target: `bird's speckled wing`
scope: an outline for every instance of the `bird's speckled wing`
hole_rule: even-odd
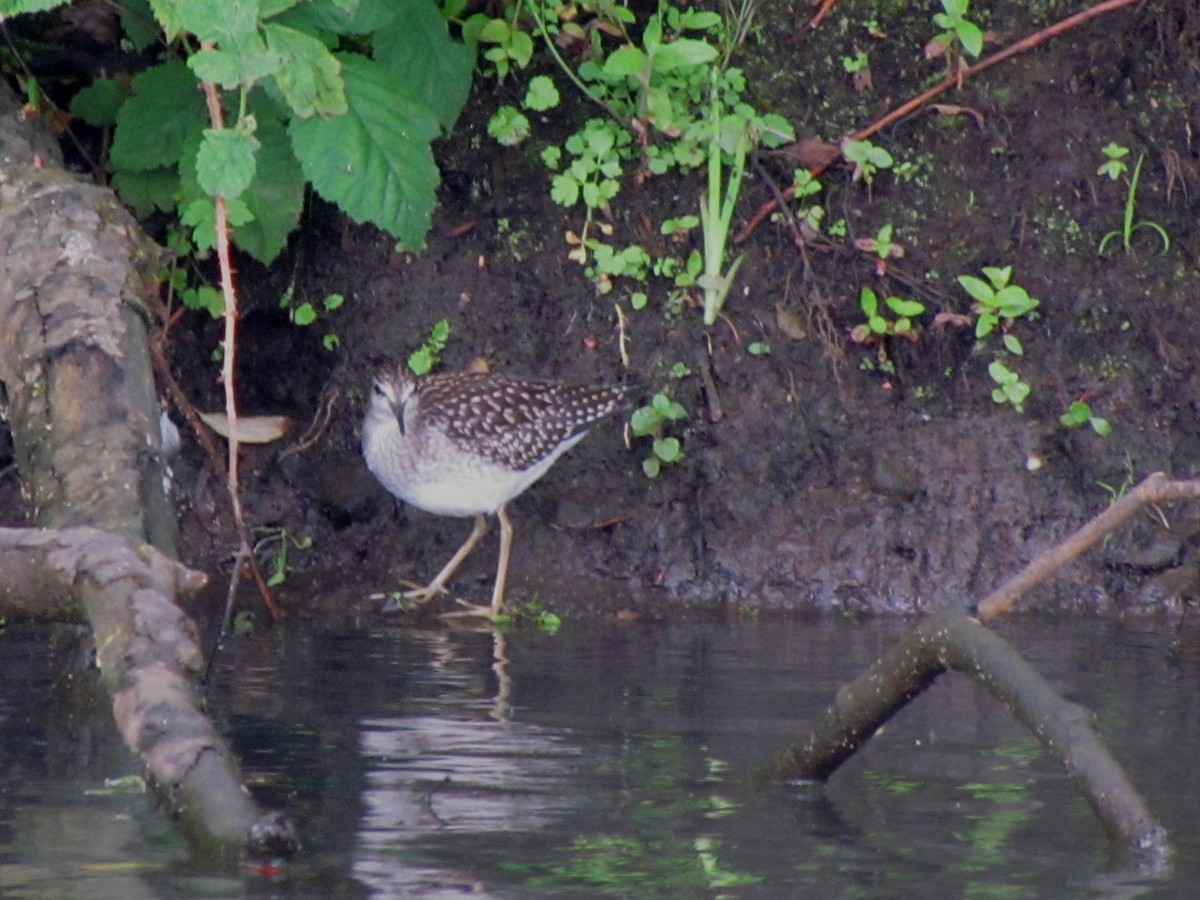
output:
[[[586,430],[589,426],[623,407],[628,389],[624,386],[577,386],[472,373],[453,373],[426,377],[417,383],[421,422],[442,431],[459,447],[515,470],[524,470],[553,453],[562,443]]]

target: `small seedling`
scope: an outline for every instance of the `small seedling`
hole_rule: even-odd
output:
[[[944,31],[933,40],[945,50],[959,45],[965,53],[973,58],[978,57],[982,50],[984,36],[979,26],[967,19],[970,0],[941,0],[943,12],[935,14],[933,18],[934,24]]]
[[[258,542],[253,549],[256,553],[268,547],[273,543],[277,545],[272,558],[272,572],[267,581],[268,587],[274,587],[284,583],[291,572],[288,560],[289,546],[293,546],[299,550],[306,550],[312,547],[312,537],[305,536],[298,538],[291,536],[285,528],[266,529],[267,535]]]
[[[747,344],[747,351],[750,355],[759,356],[769,355],[771,351],[771,347],[769,343],[764,341],[755,341]]]
[[[1115,181],[1128,171],[1128,166],[1124,159],[1129,153],[1129,149],[1114,142],[1111,142],[1100,150],[1107,160],[1097,169],[1097,175],[1105,175]]]
[[[336,293],[328,295],[317,305],[306,301],[298,304],[294,304],[294,290],[290,286],[280,298],[279,304],[280,308],[288,310],[290,320],[296,325],[307,326],[314,324],[318,319],[340,308],[345,302],[344,295]],[[336,333],[330,331],[323,336],[322,343],[326,350],[332,351],[340,345],[340,339]]]
[[[926,306],[917,301],[891,296],[884,300],[884,305],[898,317],[894,321],[887,318],[881,309],[876,293],[870,287],[863,287],[860,292],[860,308],[867,320],[851,329],[851,339],[857,343],[865,343],[879,340],[886,336],[892,335],[905,337],[911,340],[916,340],[913,330],[912,319],[923,314]]]
[[[635,437],[651,437],[653,441],[653,454],[643,461],[643,470],[648,478],[654,478],[660,473],[662,464],[672,464],[680,462],[684,457],[680,441],[672,436],[664,436],[667,423],[681,420],[687,417],[687,411],[680,403],[670,400],[663,392],[655,393],[651,403],[634,411],[630,420],[630,425]]]
[[[1011,370],[1000,360],[996,359],[989,364],[988,371],[992,379],[998,385],[992,392],[992,399],[999,404],[1010,404],[1019,412],[1024,412],[1023,405],[1031,390],[1030,386],[1022,380],[1019,374]]]
[[[868,140],[856,141],[847,139],[841,144],[842,156],[853,165],[852,182],[863,180],[869,185],[873,183],[873,179],[878,170],[892,168],[895,158],[885,149],[877,146]]]
[[[1133,255],[1131,244],[1134,235],[1140,228],[1147,228],[1153,231],[1160,237],[1163,246],[1161,252],[1165,254],[1170,249],[1170,239],[1161,225],[1151,221],[1135,221],[1136,197],[1140,174],[1145,156],[1143,152],[1139,157],[1130,179],[1125,207],[1122,229],[1108,232],[1101,240],[1098,250],[1099,255],[1103,255],[1109,242],[1115,238],[1121,238],[1126,254]]]
[[[443,319],[436,323],[432,328],[426,342],[409,356],[408,363],[409,368],[414,374],[421,375],[428,373],[436,365],[440,358],[440,354],[445,347],[451,330],[448,320]]]
[[[1024,288],[1010,283],[1012,266],[1002,267],[983,267],[982,272],[988,278],[986,282],[974,276],[964,275],[957,278],[958,282],[976,301],[972,311],[978,316],[976,324],[976,338],[982,340],[999,327],[1005,328],[1003,343],[1010,352],[1020,356],[1024,349],[1015,335],[1007,333],[1007,329],[1015,320],[1031,313],[1040,305],[1040,301],[1030,296]]]
[[[1071,403],[1067,412],[1060,416],[1060,423],[1069,428],[1077,428],[1087,424],[1100,436],[1108,436],[1112,430],[1109,422],[1104,418],[1094,415],[1089,404],[1083,401],[1076,401]]]

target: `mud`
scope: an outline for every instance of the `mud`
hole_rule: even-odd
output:
[[[705,335],[697,308],[664,313],[667,283],[651,282],[649,308],[631,311],[628,283],[602,296],[567,256],[566,231],[579,229],[581,215],[550,203],[538,138],[509,151],[488,139],[485,124],[497,97],[517,96],[520,86],[480,83],[454,133],[437,148],[445,180],[426,252],[397,253],[388,239],[318,206],[288,257],[267,273],[244,264],[240,284],[251,306],[242,341],[244,411],[292,414],[304,429],[324,396],[336,396],[332,417],[311,447],[277,462],[278,447],[247,450],[246,503],[252,521],[314,542],[289,554],[283,601],[298,612],[315,584],[358,611],[379,608],[367,595],[432,575],[467,534],[469,522],[398,510],[362,469],[356,436],[373,367],[414,350],[442,317],[453,327],[442,365],[455,370],[482,356],[496,371],[577,381],[637,381],[670,391],[691,413],[679,431],[687,459],[650,481],[640,470],[647,442],[626,450],[620,421],[603,424],[510,508],[517,532],[509,597],[517,604],[537,598],[564,615],[820,610],[866,615],[969,605],[1151,471],[1195,478],[1200,465],[1197,401],[1200,175],[1200,15],[1195,3],[1147,4],[1110,15],[988,71],[938,100],[968,109],[918,113],[875,139],[917,170],[909,181],[882,174],[869,189],[840,167],[823,175],[829,220],[845,217],[849,235],[797,250],[784,223],[765,223],[740,247],[747,255],[722,319]],[[766,4],[744,58],[756,104],[789,116],[799,133],[833,141],[921,90],[941,71],[916,53],[929,22],[848,1],[817,31],[789,44],[807,12],[797,4]],[[1198,509],[1183,505],[1141,518],[1025,601],[1040,608],[1170,610],[1196,594]],[[933,313],[967,313],[971,301],[953,279],[988,265],[1013,265],[1015,280],[1043,302],[1037,320],[1017,327],[1026,354],[1009,361],[1034,388],[1023,414],[991,400],[990,354],[977,352],[971,328],[929,326]],[[894,372],[871,370],[879,348],[850,342],[863,286],[920,299],[930,310],[916,342],[894,339],[886,347]],[[626,184],[612,205],[615,244],[642,241],[643,223],[695,211],[702,184],[697,176]],[[219,569],[230,544],[212,482],[189,447],[180,468],[186,547],[197,562]],[[1136,217],[1158,223],[1173,239],[1165,255],[1147,230],[1136,233],[1132,252],[1096,253],[1102,235],[1121,224],[1127,186],[1095,174],[1111,140],[1146,154]],[[344,292],[349,301],[326,323],[342,340],[334,354],[320,347],[320,330],[287,327],[275,301],[294,273],[304,299]],[[171,348],[200,405],[220,405],[210,353],[216,326],[202,324]],[[996,3],[986,24],[1004,45],[1064,14],[1061,9]],[[761,172],[786,186],[790,163],[767,155],[743,187],[739,222],[771,196]],[[852,246],[890,222],[906,252],[880,278],[875,257]],[[458,593],[485,600],[496,556],[492,535],[467,565]],[[1062,426],[1058,418],[1078,398],[1112,423],[1110,437]],[[874,88],[857,94],[838,60],[868,41]],[[621,365],[615,303],[624,308],[630,365]],[[879,17],[889,39],[870,41],[859,22]],[[593,112],[571,97],[563,120],[581,122]],[[747,352],[754,341],[770,343],[767,356]],[[693,374],[672,378],[677,361]]]

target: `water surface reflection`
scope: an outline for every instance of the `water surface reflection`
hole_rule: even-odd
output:
[[[1077,789],[1027,732],[967,679],[951,675],[914,702],[821,790],[755,789],[745,777],[827,704],[836,688],[875,659],[905,627],[898,622],[627,626],[568,623],[558,636],[520,632],[499,639],[487,634],[389,629],[328,632],[302,624],[229,641],[211,698],[263,801],[294,812],[305,838],[305,862],[280,892],[297,896],[462,897],[930,897],[1186,897],[1196,882],[1200,783],[1194,764],[1200,741],[1195,689],[1200,653],[1194,645],[1175,655],[1156,625],[1029,621],[999,627],[1057,687],[1097,713],[1102,734],[1180,848],[1169,871],[1147,871],[1109,845]],[[152,895],[202,896],[179,863],[163,865],[147,844],[147,827],[105,857],[160,863],[137,878]],[[6,847],[0,873],[19,888],[16,866],[29,865],[30,828],[10,801],[0,824]],[[43,805],[63,790],[61,770],[33,772],[24,807]],[[67,865],[85,852],[81,844],[60,849]],[[97,877],[90,895],[110,895]]]

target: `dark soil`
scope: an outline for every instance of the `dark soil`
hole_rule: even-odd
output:
[[[580,229],[580,215],[551,203],[538,138],[508,151],[486,137],[486,122],[497,101],[523,89],[481,81],[456,130],[437,148],[445,182],[426,252],[394,253],[390,239],[318,208],[287,259],[267,273],[242,265],[241,286],[251,299],[242,342],[244,412],[291,413],[305,428],[323,397],[334,397],[333,416],[310,447],[277,461],[278,448],[247,450],[248,514],[255,523],[313,539],[311,550],[292,550],[282,599],[294,611],[318,591],[358,612],[381,607],[367,595],[432,575],[466,535],[470,522],[397,510],[360,463],[358,429],[373,368],[386,359],[406,357],[444,317],[454,329],[442,365],[453,371],[482,356],[495,371],[586,382],[635,380],[670,391],[691,413],[680,432],[687,458],[650,481],[641,471],[645,440],[626,450],[619,422],[605,423],[510,508],[517,532],[509,597],[515,604],[537,598],[564,615],[758,610],[917,611],[972,603],[1110,502],[1112,495],[1157,469],[1184,479],[1200,475],[1197,365],[1200,360],[1200,231],[1200,9],[1191,1],[1142,4],[1105,16],[996,67],[937,99],[960,108],[914,114],[874,139],[917,170],[909,181],[883,174],[868,188],[839,167],[825,172],[827,221],[845,218],[848,237],[797,248],[785,223],[763,223],[740,248],[747,256],[722,318],[706,335],[696,308],[665,314],[666,282],[650,282],[651,306],[633,313],[627,283],[602,296],[567,256],[566,231]],[[932,29],[926,7],[846,1],[811,34],[803,29],[807,5],[765,3],[742,57],[757,107],[787,115],[800,133],[835,143],[940,78],[940,63],[920,57]],[[1025,602],[1044,608],[1164,610],[1195,594],[1200,509],[1183,505],[1140,519]],[[1042,301],[1037,321],[1017,326],[1025,357],[1008,359],[1034,389],[1023,414],[991,400],[990,354],[977,351],[971,327],[929,327],[933,312],[968,313],[971,301],[954,280],[988,265],[1013,265],[1013,279]],[[698,176],[626,183],[612,205],[615,244],[644,241],[643,223],[696,211],[701,184]],[[870,370],[881,348],[850,342],[862,286],[921,300],[930,310],[916,342],[894,339],[885,348],[895,372]],[[1147,156],[1137,199],[1137,219],[1156,222],[1172,237],[1169,253],[1146,228],[1136,233],[1131,252],[1096,253],[1103,234],[1121,226],[1127,184],[1098,176],[1102,147],[1113,140]],[[192,489],[185,472],[185,548],[197,561],[215,567],[231,544],[209,476]],[[304,299],[344,292],[349,302],[328,321],[342,342],[335,354],[319,347],[320,330],[291,328],[272,310],[293,274]],[[1001,47],[1072,12],[1062,4],[980,3],[983,22]],[[215,325],[175,339],[174,358],[202,407],[221,405],[209,361]],[[788,185],[793,165],[766,155],[743,187],[740,222],[772,196],[762,174]],[[495,560],[494,537],[467,563],[458,593],[486,600]],[[875,256],[853,247],[889,222],[906,252],[880,275]],[[1071,401],[1083,398],[1114,427],[1109,437],[1058,423]],[[839,62],[857,46],[869,51],[873,88],[857,93]],[[621,366],[615,304],[624,307],[631,365]],[[572,98],[560,118],[573,126],[594,112]],[[861,23],[873,17],[887,38],[870,38]],[[768,356],[748,353],[752,341],[770,342]],[[694,374],[671,378],[676,361]]]

